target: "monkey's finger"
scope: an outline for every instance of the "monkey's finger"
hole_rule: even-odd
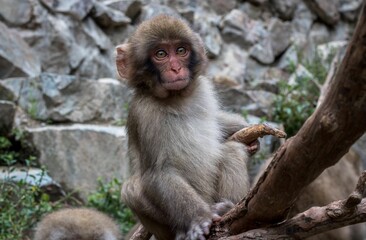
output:
[[[212,218],[214,222],[220,221],[221,220],[221,216],[215,213],[215,214],[212,215]]]
[[[210,233],[210,227],[212,222],[211,221],[209,222],[204,222],[202,225],[202,229],[204,234],[207,235]]]

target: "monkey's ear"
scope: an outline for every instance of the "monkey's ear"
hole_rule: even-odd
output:
[[[116,48],[116,64],[118,73],[121,78],[127,78],[128,76],[128,59],[127,54],[129,46],[130,45],[126,43],[124,44],[118,45]]]

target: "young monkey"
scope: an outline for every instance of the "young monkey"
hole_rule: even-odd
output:
[[[70,208],[68,209],[62,209],[47,215],[38,223],[34,237],[34,240],[119,240],[121,237],[118,225],[110,218],[106,215],[93,209],[83,208]]]
[[[246,195],[249,185],[246,163],[249,155],[255,153],[259,148],[258,140],[248,146],[240,143],[226,140],[230,135],[246,126],[245,121],[240,116],[223,112],[220,108],[211,82],[201,75],[207,61],[202,41],[183,20],[165,15],[160,15],[142,23],[126,44],[118,45],[116,62],[119,75],[126,79],[135,92],[130,104],[127,124],[132,175],[124,184],[122,190],[122,198],[138,217],[144,226],[158,239],[204,239],[209,232],[212,221],[219,220],[221,215],[228,211],[236,203]]]

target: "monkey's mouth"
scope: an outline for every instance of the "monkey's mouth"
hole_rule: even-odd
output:
[[[189,80],[188,78],[179,78],[172,81],[163,82],[162,85],[166,90],[171,90],[176,91],[184,89],[184,88],[188,86]]]

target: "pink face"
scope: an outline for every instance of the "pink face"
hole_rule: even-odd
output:
[[[160,44],[152,53],[151,56],[152,61],[156,68],[159,70],[162,82],[161,84],[164,89],[169,90],[175,90],[175,91],[184,89],[189,83],[190,74],[188,66],[190,57],[191,51],[190,47],[184,44],[180,44],[179,42],[170,41],[170,42]]]

